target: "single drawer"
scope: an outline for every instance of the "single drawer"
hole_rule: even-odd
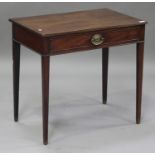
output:
[[[84,50],[87,50],[99,48],[106,47],[123,44],[126,43],[130,43],[138,41],[142,41],[144,38],[143,39],[144,27],[142,26],[137,26],[133,27],[123,28],[107,30],[102,31],[102,30],[90,32],[83,32],[76,34],[69,34],[58,36],[51,38],[50,39],[50,50],[53,55],[69,52]]]

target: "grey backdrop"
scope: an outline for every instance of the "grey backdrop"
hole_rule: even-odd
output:
[[[155,142],[155,98],[154,94],[155,72],[154,66],[155,50],[155,3],[0,3],[0,94],[0,152],[155,152],[154,144]],[[57,56],[51,58],[51,71],[49,124],[49,145],[45,147],[42,143],[41,101],[41,97],[40,56],[26,48],[22,47],[21,56],[20,114],[18,123],[13,123],[12,82],[12,64],[11,41],[11,23],[8,22],[8,18],[15,17],[74,11],[99,8],[110,8],[148,21],[149,24],[146,27],[146,33],[144,77],[143,105],[142,118],[142,125],[135,125],[135,82],[136,48],[135,44],[118,47],[114,47],[110,48],[109,69],[108,105],[101,105],[101,50],[95,50],[86,52],[82,52]]]

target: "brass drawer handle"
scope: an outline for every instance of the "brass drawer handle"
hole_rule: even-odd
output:
[[[91,41],[92,44],[97,46],[98,45],[102,44],[104,40],[104,39],[101,34],[96,34],[92,36]]]

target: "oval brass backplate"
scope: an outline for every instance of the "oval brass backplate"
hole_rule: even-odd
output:
[[[92,36],[91,41],[92,44],[97,46],[98,45],[102,44],[104,41],[104,39],[101,34],[96,34]]]

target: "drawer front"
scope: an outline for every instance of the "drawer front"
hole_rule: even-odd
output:
[[[88,32],[77,34],[71,34],[60,36],[55,37],[50,39],[50,50],[53,55],[64,53],[66,53],[76,51],[94,49],[99,48],[112,46],[117,45],[134,42],[138,41],[142,41],[144,38],[144,27],[140,26],[137,27],[123,28],[116,30],[118,29],[100,31]]]

